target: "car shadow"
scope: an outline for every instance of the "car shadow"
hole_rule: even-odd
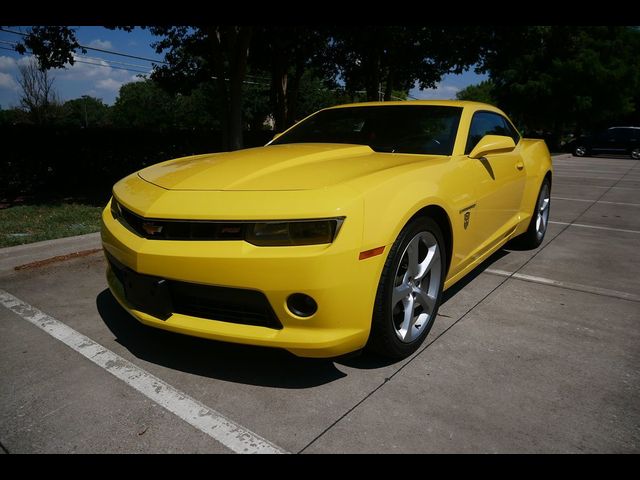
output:
[[[286,350],[215,341],[170,332],[146,326],[133,318],[115,299],[109,290],[105,289],[96,297],[96,305],[99,314],[117,342],[138,358],[168,368],[196,375],[243,384],[291,389],[302,389],[323,385],[347,376],[336,365],[366,370],[386,367],[399,362],[371,353],[357,353],[334,359],[310,359],[297,357]],[[443,294],[443,304],[449,301],[494,262],[510,253],[502,248]]]
[[[285,350],[221,342],[178,334],[146,326],[135,319],[117,302],[109,290],[105,289],[96,298],[97,310],[106,325],[114,335],[117,342],[138,358],[158,365],[196,375],[244,384],[294,389],[308,388],[325,384],[346,376],[331,360],[298,358]]]

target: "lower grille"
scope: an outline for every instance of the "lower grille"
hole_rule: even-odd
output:
[[[162,319],[167,319],[173,312],[206,319],[278,329],[282,327],[266,297],[261,291],[205,285],[165,279],[137,273],[125,266],[108,253],[105,254],[115,275],[124,287],[126,298],[136,309]]]

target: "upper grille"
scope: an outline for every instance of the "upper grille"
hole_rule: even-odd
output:
[[[147,219],[132,212],[116,202],[115,198],[111,200],[116,203],[115,208],[117,219],[135,233],[144,238],[158,240],[243,240],[245,224],[237,222],[220,222],[189,220]]]

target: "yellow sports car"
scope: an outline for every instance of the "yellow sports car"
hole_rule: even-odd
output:
[[[150,166],[119,181],[102,216],[102,239],[109,266],[107,276],[111,291],[122,306],[143,324],[185,334],[225,341],[282,348],[304,357],[334,357],[367,348],[394,358],[405,358],[420,346],[433,324],[444,291],[511,239],[533,249],[542,242],[548,223],[552,174],[551,156],[543,140],[523,139],[503,111],[486,104],[457,101],[416,101],[353,104],[324,109],[296,124],[263,147],[176,159]]]

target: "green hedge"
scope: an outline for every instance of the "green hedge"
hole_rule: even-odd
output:
[[[158,131],[131,129],[91,128],[87,129],[25,125],[0,127],[0,200],[11,200],[18,196],[55,197],[82,196],[98,199],[108,198],[113,184],[119,179],[145,166],[173,158],[196,154],[221,151],[221,133],[209,131]],[[274,132],[266,131],[244,132],[245,147],[262,146],[272,138]]]

